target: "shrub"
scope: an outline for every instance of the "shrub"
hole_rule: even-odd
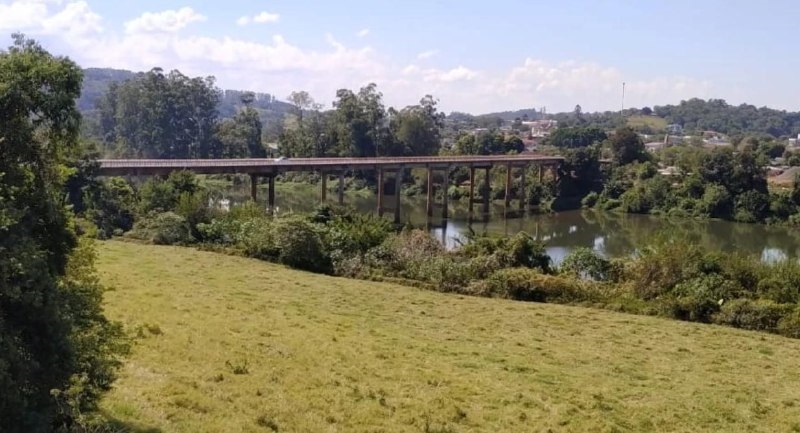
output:
[[[92,220],[99,230],[98,237],[107,238],[118,229],[124,231],[130,230],[134,223],[134,217],[136,202],[135,191],[123,178],[113,178],[98,183],[86,193],[85,202],[87,207],[85,214],[88,219]]]
[[[319,231],[313,224],[302,218],[293,217],[277,220],[272,226],[272,239],[280,262],[292,267],[314,272],[326,273],[331,271],[331,265],[329,253],[324,247]]]
[[[704,254],[702,250],[695,246],[680,242],[668,242],[660,245],[642,249],[637,257],[628,263],[625,269],[625,278],[633,283],[638,296],[646,300],[653,299],[671,291],[679,283],[709,273],[717,272],[721,269],[714,256]]]
[[[161,245],[186,244],[194,241],[188,224],[185,218],[172,212],[165,212],[157,214],[151,214],[137,221],[133,229],[127,234],[134,238],[147,241]]]
[[[581,203],[582,207],[586,208],[590,208],[594,207],[597,203],[599,198],[599,196],[596,192],[592,191],[584,197],[581,201]]]
[[[237,241],[242,247],[247,256],[269,261],[277,261],[279,254],[277,248],[271,221],[263,218],[256,218],[241,223],[239,235],[240,237]]]
[[[578,282],[566,278],[542,274],[534,269],[516,268],[498,270],[487,279],[473,283],[468,289],[468,293],[473,295],[505,298],[524,301],[541,302],[556,302],[563,303],[584,301],[590,298],[589,293],[583,290]]]
[[[560,269],[563,272],[586,279],[592,279],[598,281],[605,281],[609,279],[609,275],[611,271],[611,262],[599,256],[593,250],[586,248],[577,248],[567,255],[562,262]]]
[[[791,312],[782,318],[779,322],[777,327],[778,333],[785,336],[793,338],[800,338],[800,305]]]
[[[551,259],[546,253],[543,245],[527,233],[520,232],[512,237],[500,237],[496,238],[486,237],[476,237],[458,250],[457,254],[470,258],[481,256],[495,256],[501,267],[518,267],[537,268],[544,272],[549,272]]]
[[[735,284],[716,274],[710,274],[697,277],[676,284],[672,292],[666,300],[671,317],[681,320],[710,323],[713,314],[719,311],[722,304],[735,296],[736,290]]]
[[[764,331],[777,332],[779,322],[793,311],[794,306],[787,304],[779,304],[770,300],[759,300],[738,299],[724,303],[720,311],[713,318],[714,323],[731,326],[744,329]]]

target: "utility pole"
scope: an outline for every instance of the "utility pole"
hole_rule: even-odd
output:
[[[621,111],[621,115],[624,110],[625,91],[625,87],[626,83],[624,81],[622,84],[622,94]]]

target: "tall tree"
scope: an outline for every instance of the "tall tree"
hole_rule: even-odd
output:
[[[119,155],[148,158],[205,158],[219,155],[222,151],[215,147],[216,140],[214,136],[218,115],[217,108],[221,93],[215,86],[213,77],[201,78],[190,78],[176,71],[165,74],[161,68],[156,68],[124,83],[110,87],[106,95],[98,103],[101,121],[101,133],[108,147],[116,148]]]
[[[439,112],[436,107],[437,102],[431,95],[427,95],[420,101],[419,105],[409,106],[398,112],[390,110],[391,116],[390,127],[393,138],[390,142],[399,144],[392,149],[381,153],[381,155],[391,156],[400,155],[418,156],[438,154],[441,142],[441,131],[444,125],[444,114]]]
[[[619,165],[625,165],[636,161],[643,162],[648,159],[644,145],[641,139],[635,131],[629,127],[622,127],[617,129],[614,134],[610,139],[611,149],[613,156],[614,162]]]
[[[54,57],[33,41],[15,34],[14,45],[0,55],[0,217],[0,368],[0,432],[45,432],[75,422],[79,412],[93,408],[100,392],[110,387],[115,366],[115,340],[120,330],[103,317],[100,303],[102,295],[92,271],[92,253],[85,245],[75,252],[76,241],[63,200],[64,176],[70,172],[63,164],[65,155],[76,146],[81,118],[74,104],[81,90],[81,69],[69,59]]]

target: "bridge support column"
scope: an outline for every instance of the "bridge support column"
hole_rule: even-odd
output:
[[[526,174],[528,166],[527,165],[523,165],[521,173],[521,181],[519,195],[519,203],[520,211],[525,211],[526,207],[526,198],[527,200],[526,193]]]
[[[539,164],[537,165],[538,169],[538,176],[539,184],[542,184],[543,182],[543,168],[541,164]]]
[[[377,183],[378,181],[377,204],[377,212],[379,216],[383,216],[383,207],[384,185],[384,178],[383,174],[384,174],[383,168],[379,168],[378,170]]]
[[[327,195],[327,173],[323,172],[321,172],[321,189],[320,200],[323,205],[326,201]]]
[[[427,203],[426,208],[427,212],[427,216],[430,217],[433,215],[433,169],[430,167],[428,167],[427,178]]]
[[[338,201],[339,205],[343,205],[344,203],[344,174],[345,176],[344,170],[339,171],[338,193]]]
[[[489,212],[489,208],[491,193],[491,166],[485,168],[485,179],[486,187],[484,191],[483,200],[483,213],[488,214]]]
[[[250,174],[251,189],[250,194],[251,192],[251,199],[253,202],[257,202],[257,192],[258,180],[258,176],[254,174]]]
[[[505,186],[504,209],[507,210],[510,204],[511,196],[512,172],[512,166],[513,165],[509,164],[505,167],[507,168]]]
[[[275,210],[275,178],[276,174],[269,175],[268,186],[268,209],[270,215],[274,214]]]
[[[396,170],[395,176],[394,193],[395,191],[394,216],[394,220],[395,224],[400,224],[401,220],[401,191],[402,183],[403,169],[402,167]]]
[[[469,200],[469,214],[472,215],[474,208],[474,197],[475,175],[475,167],[470,167],[470,177]]]
[[[449,166],[444,170],[443,177],[443,183],[442,187],[443,193],[443,202],[442,219],[448,219],[448,208],[449,200],[448,193],[450,181],[450,168]]]

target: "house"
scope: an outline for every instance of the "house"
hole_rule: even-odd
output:
[[[658,173],[663,176],[677,176],[681,174],[681,173],[680,169],[674,166],[668,166],[660,169],[659,168]]]
[[[671,135],[682,135],[683,133],[683,129],[682,125],[678,124],[670,124],[666,126],[667,133]]]
[[[657,142],[651,142],[645,143],[645,147],[648,151],[653,152],[664,148],[665,147],[665,143],[660,141],[655,141]]]
[[[558,124],[557,120],[543,119],[545,120],[527,121],[522,122],[522,124],[531,128],[531,136],[535,138],[538,137],[545,137],[549,135],[551,131],[557,128]]]

